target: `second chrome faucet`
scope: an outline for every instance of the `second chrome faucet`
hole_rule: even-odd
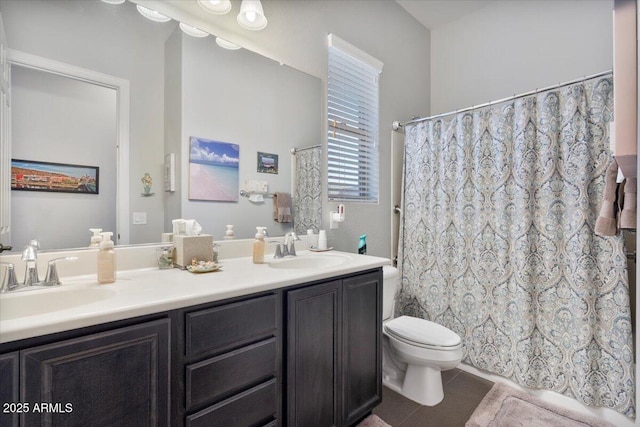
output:
[[[281,245],[279,242],[269,242],[276,244],[276,249],[274,255],[275,259],[282,258],[288,256],[297,256],[295,246],[295,241],[301,240],[293,230],[285,234],[284,240]]]

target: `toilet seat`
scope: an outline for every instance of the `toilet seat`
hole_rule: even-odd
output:
[[[387,334],[392,337],[407,344],[423,348],[445,351],[456,350],[461,347],[461,338],[454,332],[443,326],[425,319],[421,319],[409,316],[401,316],[384,323],[384,329]]]

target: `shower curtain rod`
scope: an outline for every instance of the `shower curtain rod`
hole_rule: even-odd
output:
[[[297,151],[303,151],[316,148],[321,148],[321,144],[311,146],[302,148],[297,148],[295,147],[291,148],[290,152],[295,155]]]
[[[473,106],[462,109],[425,117],[414,118],[403,123],[396,121],[393,122],[393,129],[396,131],[408,124],[418,123],[424,121],[449,115],[473,110],[512,100],[521,98],[532,95],[537,93],[559,88],[581,82],[591,79],[601,77],[612,73],[612,70],[602,72],[598,73],[555,85],[527,92],[502,99],[497,100],[486,103]]]

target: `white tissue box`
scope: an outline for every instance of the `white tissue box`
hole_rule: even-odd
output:
[[[175,247],[176,255],[174,263],[183,268],[185,268],[192,263],[192,259],[196,259],[198,261],[213,261],[213,236],[204,234],[197,236],[174,235],[173,240]]]

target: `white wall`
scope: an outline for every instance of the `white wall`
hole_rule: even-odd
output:
[[[431,114],[438,114],[485,103],[612,69],[612,15],[613,5],[611,0],[569,1],[496,1],[478,11],[433,31],[431,47]]]
[[[3,0],[0,4],[0,10],[5,26],[9,47],[18,50],[129,80],[131,85],[130,144],[130,210],[147,212],[148,225],[130,225],[131,243],[158,241],[163,228],[162,165],[164,152],[157,147],[162,147],[164,103],[163,94],[164,42],[176,24],[159,25],[148,20],[136,13],[124,17],[123,10],[100,1],[20,0]],[[141,197],[142,187],[140,179],[148,171],[154,180],[155,197]],[[117,7],[135,9],[134,5],[126,3]],[[88,231],[83,229],[77,232],[89,236]]]
[[[176,83],[167,83],[168,99],[176,99],[176,87],[180,88],[179,102],[181,106],[180,139],[176,140],[177,132],[172,131],[167,144],[172,151],[179,154],[181,170],[179,176],[180,193],[168,197],[180,199],[182,218],[194,218],[203,226],[203,230],[218,239],[223,238],[226,224],[234,224],[237,237],[253,237],[256,226],[266,226],[271,235],[282,235],[291,229],[291,223],[281,224],[273,221],[273,199],[267,198],[263,204],[254,204],[239,195],[237,202],[224,202],[189,200],[189,187],[198,184],[189,182],[189,141],[191,136],[236,144],[240,147],[239,183],[241,189],[246,179],[266,181],[270,192],[291,192],[291,165],[290,148],[315,144],[320,130],[321,104],[321,83],[319,79],[246,50],[230,51],[218,47],[212,37],[200,39],[182,35],[179,30],[171,37],[166,56],[180,61],[181,72],[171,71],[171,79],[180,78]],[[257,173],[257,151],[279,155],[279,174]],[[166,117],[168,123],[177,123],[174,117]],[[175,38],[181,38],[181,44],[176,43]],[[173,217],[166,215],[167,223]],[[179,52],[169,52],[170,48]]]
[[[87,246],[90,237],[89,228],[115,229],[116,219],[113,212],[116,201],[116,175],[113,166],[116,161],[116,94],[115,90],[39,71],[12,66],[12,157],[16,159],[94,166],[99,166],[99,194],[76,194],[33,191],[12,191],[11,200],[14,246],[18,251],[34,237],[40,241],[42,249],[69,248]]]

